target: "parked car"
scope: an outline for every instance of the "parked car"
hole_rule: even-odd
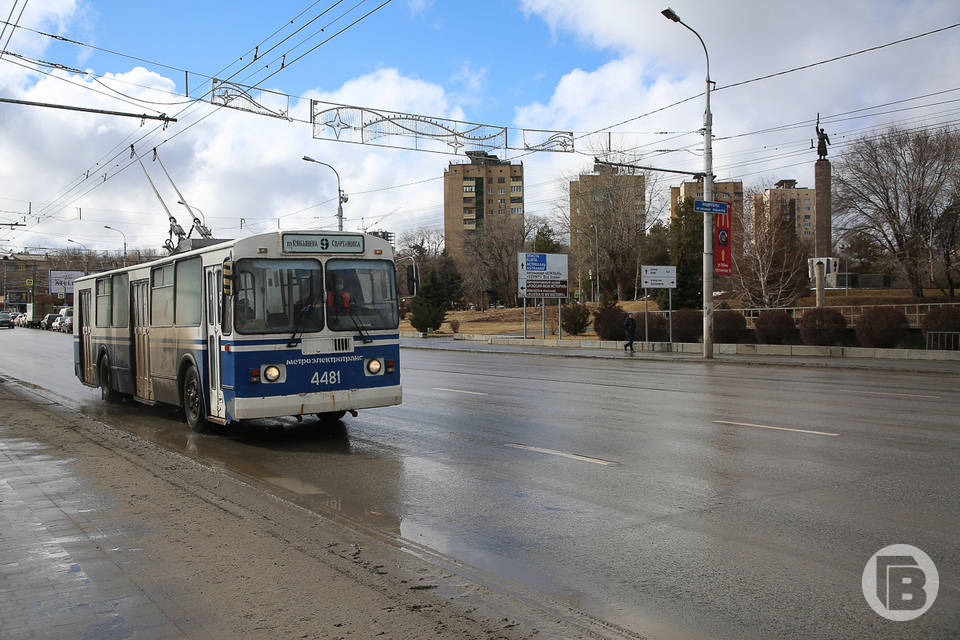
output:
[[[6,328],[10,329],[14,328],[14,321],[12,316],[8,313],[0,313],[0,328]]]
[[[59,314],[46,314],[40,322],[40,328],[44,330],[48,330],[52,328],[52,323],[59,318]]]
[[[61,323],[63,319],[63,316],[58,314],[51,324],[50,322],[49,329],[59,332]]]
[[[67,333],[73,333],[73,316],[69,316],[62,319],[60,323],[60,331]]]

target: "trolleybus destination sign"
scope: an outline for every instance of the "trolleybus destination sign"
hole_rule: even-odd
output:
[[[282,234],[283,252],[288,253],[321,253],[325,252],[336,253],[364,253],[364,237],[360,235],[310,234]]]

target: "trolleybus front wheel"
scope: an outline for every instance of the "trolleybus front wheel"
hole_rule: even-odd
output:
[[[205,418],[205,410],[202,387],[199,374],[194,366],[190,366],[186,372],[183,383],[182,394],[182,404],[186,422],[193,431],[200,433],[206,432],[209,428],[209,424]]]

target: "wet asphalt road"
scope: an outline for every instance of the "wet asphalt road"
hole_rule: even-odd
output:
[[[601,618],[652,637],[787,638],[956,637],[960,631],[960,381],[957,376],[870,371],[575,358],[403,349],[404,405],[365,412],[331,428],[313,422],[269,421],[214,435],[192,435],[171,410],[128,405],[108,407],[72,377],[70,336],[20,329],[0,333],[0,372],[55,391],[89,414],[175,449],[241,473],[301,504],[419,544],[561,600]],[[913,622],[892,623],[869,610],[860,589],[864,564],[875,551],[894,542],[917,545],[936,561],[942,585],[931,611]]]

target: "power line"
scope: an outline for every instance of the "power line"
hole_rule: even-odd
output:
[[[392,0],[387,0],[380,5],[362,16],[322,42],[297,58],[291,64],[301,59],[305,56],[344,32],[384,6]],[[211,112],[201,117],[197,120],[191,123],[176,133],[157,144],[155,147],[159,146],[165,143],[188,130],[214,113],[223,108],[221,104]],[[130,163],[128,163],[112,174],[104,174],[104,178],[102,182],[97,183],[82,193],[73,197],[73,202],[89,193],[107,181],[107,179],[117,175],[130,166]],[[62,191],[62,195],[56,197],[53,202],[55,202],[65,197],[69,193],[79,187],[85,180],[89,178],[89,169],[85,177],[78,182],[74,187],[68,187]],[[113,148],[119,150],[110,160],[115,159],[125,152],[126,148],[126,143],[132,135],[131,133],[121,144],[124,146],[118,145]],[[157,128],[138,139],[134,144],[141,142],[149,136],[153,135],[157,132]],[[279,70],[260,80],[258,84],[262,83],[284,68],[283,66]],[[254,62],[252,61],[230,76],[233,77],[244,69],[249,67]],[[322,15],[327,12],[343,0],[339,0],[319,15]],[[177,114],[178,115],[183,113],[188,109],[195,105],[191,103]],[[293,35],[285,37],[281,42],[288,40]],[[314,2],[308,9],[318,3]],[[70,206],[68,203],[62,206]],[[304,11],[297,16],[303,15]],[[46,213],[41,211],[40,214]],[[44,217],[49,217],[49,214]]]

